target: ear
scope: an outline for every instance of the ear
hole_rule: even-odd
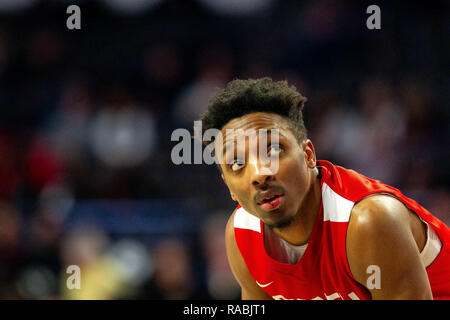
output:
[[[303,149],[305,154],[305,160],[309,168],[314,169],[316,166],[316,156],[314,147],[311,141],[312,140],[306,139],[302,144]]]
[[[232,191],[230,189],[222,172],[221,177],[222,179],[227,186],[229,190],[231,198],[233,199],[231,200],[238,201],[236,197]]]

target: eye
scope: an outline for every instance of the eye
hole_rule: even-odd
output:
[[[244,161],[241,159],[235,159],[230,166],[231,170],[233,171],[237,171],[243,168],[244,164],[245,166],[245,161]]]
[[[282,146],[279,144],[271,144],[268,148],[268,154],[271,155],[279,153],[282,151]]]

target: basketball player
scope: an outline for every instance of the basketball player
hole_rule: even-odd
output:
[[[261,130],[277,130],[279,136],[278,143],[259,144],[258,148],[267,148],[267,154],[278,154],[278,169],[275,173],[264,170],[258,155],[249,152],[248,143],[234,144],[235,151],[226,154],[234,154],[233,158],[219,164],[221,175],[230,192],[232,199],[239,203],[231,215],[226,228],[226,248],[231,269],[242,289],[242,299],[450,299],[450,229],[415,201],[406,197],[397,189],[326,161],[317,160],[313,144],[307,137],[302,115],[305,98],[285,82],[276,82],[268,78],[245,80],[234,80],[212,98],[207,110],[202,117],[203,131],[213,128],[221,130],[224,147],[230,142],[226,135],[226,129]],[[245,154],[245,159],[238,159],[236,154]]]

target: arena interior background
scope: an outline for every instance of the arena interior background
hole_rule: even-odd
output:
[[[450,221],[449,165],[450,7],[448,1],[435,1],[427,7],[420,6],[421,1],[377,1],[217,0],[130,0],[76,1],[0,0],[0,299],[238,299],[241,293],[227,265],[224,243],[224,225],[235,206],[214,165],[174,165],[171,161],[171,132],[177,128],[186,128],[193,132],[193,123],[206,108],[208,99],[216,88],[235,78],[270,76],[278,80],[287,80],[308,98],[305,111],[306,124],[320,160],[326,159],[397,187],[416,200],[449,225]],[[371,3],[381,7],[381,30],[368,30],[366,8]],[[81,30],[68,30],[66,9],[71,3],[81,7]],[[67,290],[68,265],[80,265],[82,278],[81,290]]]

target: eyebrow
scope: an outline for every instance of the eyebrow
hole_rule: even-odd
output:
[[[234,146],[235,143],[233,142],[235,141],[233,138],[233,141],[225,142],[224,149],[223,147],[222,157],[225,156],[226,153],[229,146],[230,147],[232,145]],[[283,133],[278,132],[279,137],[281,137],[285,139],[287,139],[287,137],[282,134]],[[270,131],[274,128],[269,128],[271,129],[267,129],[265,130]]]

